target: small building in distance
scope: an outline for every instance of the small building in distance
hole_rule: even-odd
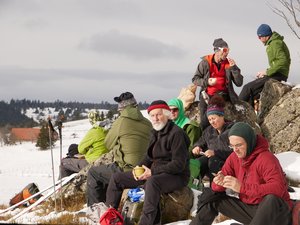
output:
[[[36,142],[38,138],[40,132],[40,128],[12,128],[11,132],[11,136],[13,136],[16,141],[27,141]]]

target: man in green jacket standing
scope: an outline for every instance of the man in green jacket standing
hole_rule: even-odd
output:
[[[137,107],[137,103],[132,93],[126,92],[113,99],[118,103],[118,108],[120,112],[119,118],[114,122],[105,139],[105,144],[108,150],[113,152],[114,161],[112,164],[95,166],[91,167],[87,176],[87,205],[89,206],[99,202],[105,202],[106,198],[106,191],[111,175],[118,171],[129,171],[144,157],[149,143],[150,133],[152,126],[149,120],[145,118]]]
[[[288,78],[291,61],[289,50],[287,46],[283,40],[285,38],[279,34],[271,29],[269,25],[265,24],[261,24],[257,30],[257,35],[259,39],[266,47],[267,57],[268,55],[269,68],[256,74],[257,79],[246,84],[243,88],[239,96],[241,100],[248,102],[253,106],[254,102],[254,99],[257,99],[264,86],[265,82],[271,78],[280,81],[287,81],[287,77]]]
[[[88,114],[88,118],[90,123],[91,123],[92,127],[86,134],[82,140],[80,141],[79,145],[71,144],[68,151],[67,157],[62,159],[60,167],[60,178],[62,178],[78,172],[85,167],[90,164],[97,160],[100,156],[108,151],[104,144],[105,136],[106,138],[107,131],[104,127],[107,121],[100,121],[100,117],[99,112],[95,110],[91,110]]]

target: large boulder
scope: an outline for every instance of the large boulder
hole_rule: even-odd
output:
[[[278,80],[271,79],[266,82],[262,91],[260,95],[260,100],[259,107],[258,112],[259,110],[258,119],[258,123],[260,124],[262,123],[264,119],[272,108],[287,92],[291,91],[292,87],[286,83],[277,81]]]
[[[257,123],[257,116],[252,106],[246,102],[242,101],[239,101],[235,104],[230,103],[232,102],[227,101],[225,105],[224,112],[225,110],[225,119],[234,122],[239,122],[241,121],[249,123],[256,131],[257,133],[261,133],[260,128]],[[199,106],[199,101],[195,101],[186,111],[186,116],[192,120],[194,120],[200,123],[201,119],[200,111]]]
[[[167,194],[162,194],[160,200],[161,220],[162,224],[164,224],[182,220],[186,220],[190,218],[190,211],[193,205],[194,197],[193,191],[187,186],[183,188]],[[122,195],[119,207],[119,211],[120,210],[126,211],[126,207],[128,207],[129,212],[123,213],[130,217],[130,219],[137,223],[141,215],[143,203],[129,203],[128,197],[128,193],[129,189],[125,189]]]
[[[279,100],[269,111],[266,116],[265,116],[261,125],[261,128],[264,135],[269,141],[270,145],[270,150],[276,154],[282,152],[289,151],[293,151],[300,152],[300,88],[290,88],[290,91],[284,94]],[[284,87],[280,93],[282,93],[289,88]],[[263,102],[260,104],[264,104]]]

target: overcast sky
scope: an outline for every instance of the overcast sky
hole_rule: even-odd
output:
[[[285,21],[272,11],[265,0],[243,1],[239,0],[217,1],[185,0],[50,0],[0,0],[0,25],[1,29],[0,42],[0,100],[23,99],[50,101],[60,100],[67,101],[94,102],[107,101],[113,103],[113,98],[126,90],[132,92],[138,101],[150,102],[157,99],[167,100],[178,96],[181,88],[189,85],[201,57],[212,53],[214,39],[221,37],[229,44],[230,50],[229,56],[234,59],[243,72],[245,83],[253,80],[256,73],[268,67],[265,48],[256,36],[257,27],[262,23],[267,23],[276,31],[283,35],[290,50],[292,61],[289,81],[296,84],[300,83],[300,42],[286,25]],[[268,0],[272,4],[278,4],[278,0]],[[235,89],[239,93],[240,89]]]

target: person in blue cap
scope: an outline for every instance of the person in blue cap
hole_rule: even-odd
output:
[[[284,37],[275,31],[273,31],[269,25],[265,24],[261,24],[257,30],[257,35],[260,41],[266,46],[266,50],[269,64],[269,68],[263,71],[257,72],[256,79],[250,82],[243,86],[242,90],[239,95],[240,100],[248,102],[253,106],[254,104],[254,100],[259,98],[259,94],[260,94],[264,86],[265,82],[271,78],[280,81],[287,81],[288,78],[291,61],[289,50],[287,46],[284,41]]]

